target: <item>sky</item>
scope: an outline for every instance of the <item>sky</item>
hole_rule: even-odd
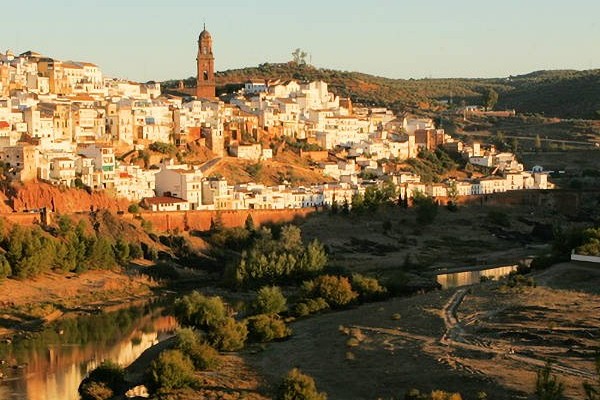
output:
[[[300,48],[309,53],[309,62],[316,67],[361,72],[393,78],[505,77],[546,69],[585,69],[600,68],[600,0],[506,0],[500,1],[478,0],[361,0],[12,0],[6,0],[0,6],[0,51],[11,50],[16,53],[32,50],[62,60],[90,61],[99,65],[105,75],[139,81],[177,79],[194,76],[198,36],[204,24],[212,36],[216,70],[250,67],[266,62],[285,62],[291,60],[293,49]]]

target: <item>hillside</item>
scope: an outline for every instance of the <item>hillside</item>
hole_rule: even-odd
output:
[[[264,63],[256,67],[228,70],[217,73],[217,83],[222,94],[242,87],[243,82],[249,79],[277,79],[320,80],[328,82],[332,91],[343,97],[351,97],[354,102],[370,105],[381,105],[391,107],[397,111],[413,108],[430,108],[439,100],[453,100],[454,104],[483,104],[484,95],[492,88],[499,93],[498,109],[505,108],[514,108],[521,112],[542,113],[548,116],[594,119],[600,118],[600,70],[575,71],[571,70],[539,71],[528,74],[503,78],[469,79],[456,78],[442,79],[393,79],[356,72],[331,70],[291,63]],[[162,83],[165,88],[175,88],[180,80],[171,80]],[[191,87],[195,85],[195,78],[191,77],[184,80],[186,86]]]
[[[212,167],[204,173],[208,176],[219,176],[225,178],[229,183],[236,184],[250,182],[262,183],[266,185],[279,185],[286,181],[295,186],[309,185],[332,180],[323,176],[319,169],[312,168],[306,160],[302,160],[299,156],[287,150],[276,155],[274,159],[265,161],[258,163],[246,160],[242,160],[232,157],[224,157]]]

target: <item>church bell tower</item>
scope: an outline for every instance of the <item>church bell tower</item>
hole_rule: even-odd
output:
[[[196,96],[199,98],[212,98],[216,97],[214,70],[214,57],[212,49],[212,38],[210,33],[206,30],[204,25],[204,30],[200,33],[198,43],[197,68],[197,79]]]

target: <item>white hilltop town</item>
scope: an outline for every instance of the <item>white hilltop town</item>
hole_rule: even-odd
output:
[[[226,102],[216,97],[212,35],[204,29],[198,39],[197,84],[186,97],[163,93],[159,82],[141,83],[105,77],[98,66],[90,62],[62,61],[31,51],[16,55],[10,51],[0,54],[0,157],[7,176],[16,181],[39,181],[67,187],[86,187],[92,190],[105,190],[154,211],[237,209],[280,209],[328,206],[336,202],[349,201],[370,186],[392,183],[403,198],[413,197],[417,192],[436,198],[478,195],[516,190],[553,188],[546,173],[540,170],[526,171],[511,153],[497,152],[494,147],[475,143],[467,145],[453,138],[435,126],[433,120],[395,114],[385,108],[353,107],[352,102],[331,93],[326,82],[270,81],[248,81],[240,91]],[[227,156],[259,162],[273,158],[274,148],[261,145],[261,134],[307,143],[313,151],[301,151],[301,156],[309,158],[330,182],[296,188],[286,184],[271,187],[256,183],[230,184],[224,179],[204,174],[212,164]],[[452,179],[439,183],[423,183],[419,175],[406,171],[388,170],[382,160],[405,160],[416,157],[422,150],[433,151],[439,147],[462,156],[474,165],[488,168],[490,175],[476,179]],[[208,148],[215,159],[194,166],[165,158],[160,164],[143,168],[115,155],[159,145],[184,147],[191,143]]]

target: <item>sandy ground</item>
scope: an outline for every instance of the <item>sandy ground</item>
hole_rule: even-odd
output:
[[[539,279],[544,287],[507,289],[495,283],[475,287],[456,304],[453,332],[448,332],[447,312],[455,291],[441,291],[365,305],[351,310],[329,313],[292,323],[294,334],[290,340],[268,345],[264,351],[246,356],[246,361],[263,373],[268,381],[274,382],[292,367],[299,367],[314,377],[320,389],[325,390],[331,399],[381,399],[402,398],[405,389],[414,388],[426,391],[440,389],[461,393],[465,399],[477,398],[479,392],[487,392],[488,398],[499,399],[532,398],[537,370],[548,358],[555,361],[555,373],[565,385],[567,398],[577,399],[582,397],[581,383],[593,376],[593,355],[600,342],[600,326],[599,297],[597,292],[582,290],[581,286],[600,287],[600,269],[567,264],[556,266],[542,274]]]

